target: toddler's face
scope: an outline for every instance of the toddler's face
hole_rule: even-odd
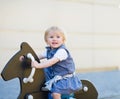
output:
[[[48,41],[46,41],[48,45],[52,48],[57,48],[61,46],[64,42],[62,33],[61,32],[56,30],[57,31],[50,31],[48,34],[46,40]]]

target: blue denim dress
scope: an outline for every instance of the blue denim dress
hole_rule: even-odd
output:
[[[52,58],[57,51],[62,48],[63,49],[65,49],[68,54],[68,55],[67,59],[59,62],[50,67],[44,69],[45,77],[46,77],[46,81],[48,81],[53,78],[53,77],[57,75],[64,76],[68,74],[73,74],[75,71],[75,66],[72,58],[69,52],[65,47],[63,44],[62,46],[59,46],[61,47],[54,49],[49,48],[51,47],[46,47],[47,49],[47,59],[48,59]],[[68,94],[74,93],[75,92],[81,89],[82,88],[82,84],[81,82],[76,75],[71,76],[73,77],[69,77],[65,79],[62,79],[54,83],[50,91],[53,93]]]

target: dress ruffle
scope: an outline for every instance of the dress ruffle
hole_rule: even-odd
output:
[[[73,77],[69,77],[65,79],[60,80],[54,83],[52,87],[51,92],[54,92],[62,94],[68,94],[73,93],[81,89],[82,89],[82,83],[75,74]]]

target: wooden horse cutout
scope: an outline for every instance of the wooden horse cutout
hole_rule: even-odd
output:
[[[17,52],[9,61],[4,68],[1,74],[2,77],[5,81],[18,77],[20,82],[20,88],[21,90],[19,95],[17,99],[48,99],[48,92],[42,91],[41,89],[45,81],[44,73],[42,69],[36,69],[35,74],[34,73],[33,78],[34,80],[30,82],[24,82],[24,80],[26,77],[29,78],[29,74],[30,76],[32,70],[31,65],[30,66],[31,60],[29,59],[24,59],[24,61],[22,62],[19,61],[19,57],[23,55],[28,55],[26,54],[30,53],[34,56],[35,60],[37,60],[39,63],[39,60],[37,56],[33,50],[29,45],[28,43],[24,42],[21,44],[21,48],[20,51]],[[90,82],[86,80],[81,80],[83,85],[83,86],[87,86],[83,88],[87,88],[87,90],[85,89],[79,91],[75,93],[74,92],[74,97],[77,99],[97,99],[98,95],[97,91],[93,84]],[[66,99],[70,99],[68,98],[63,98]]]

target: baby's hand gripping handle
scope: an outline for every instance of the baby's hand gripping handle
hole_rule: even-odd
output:
[[[28,82],[32,83],[34,81],[33,77],[35,73],[35,68],[32,68],[31,72],[28,78],[24,78],[23,81],[24,83],[28,83]],[[27,58],[31,59],[31,61],[35,61],[35,60],[32,54],[30,53],[28,53],[27,56]]]

